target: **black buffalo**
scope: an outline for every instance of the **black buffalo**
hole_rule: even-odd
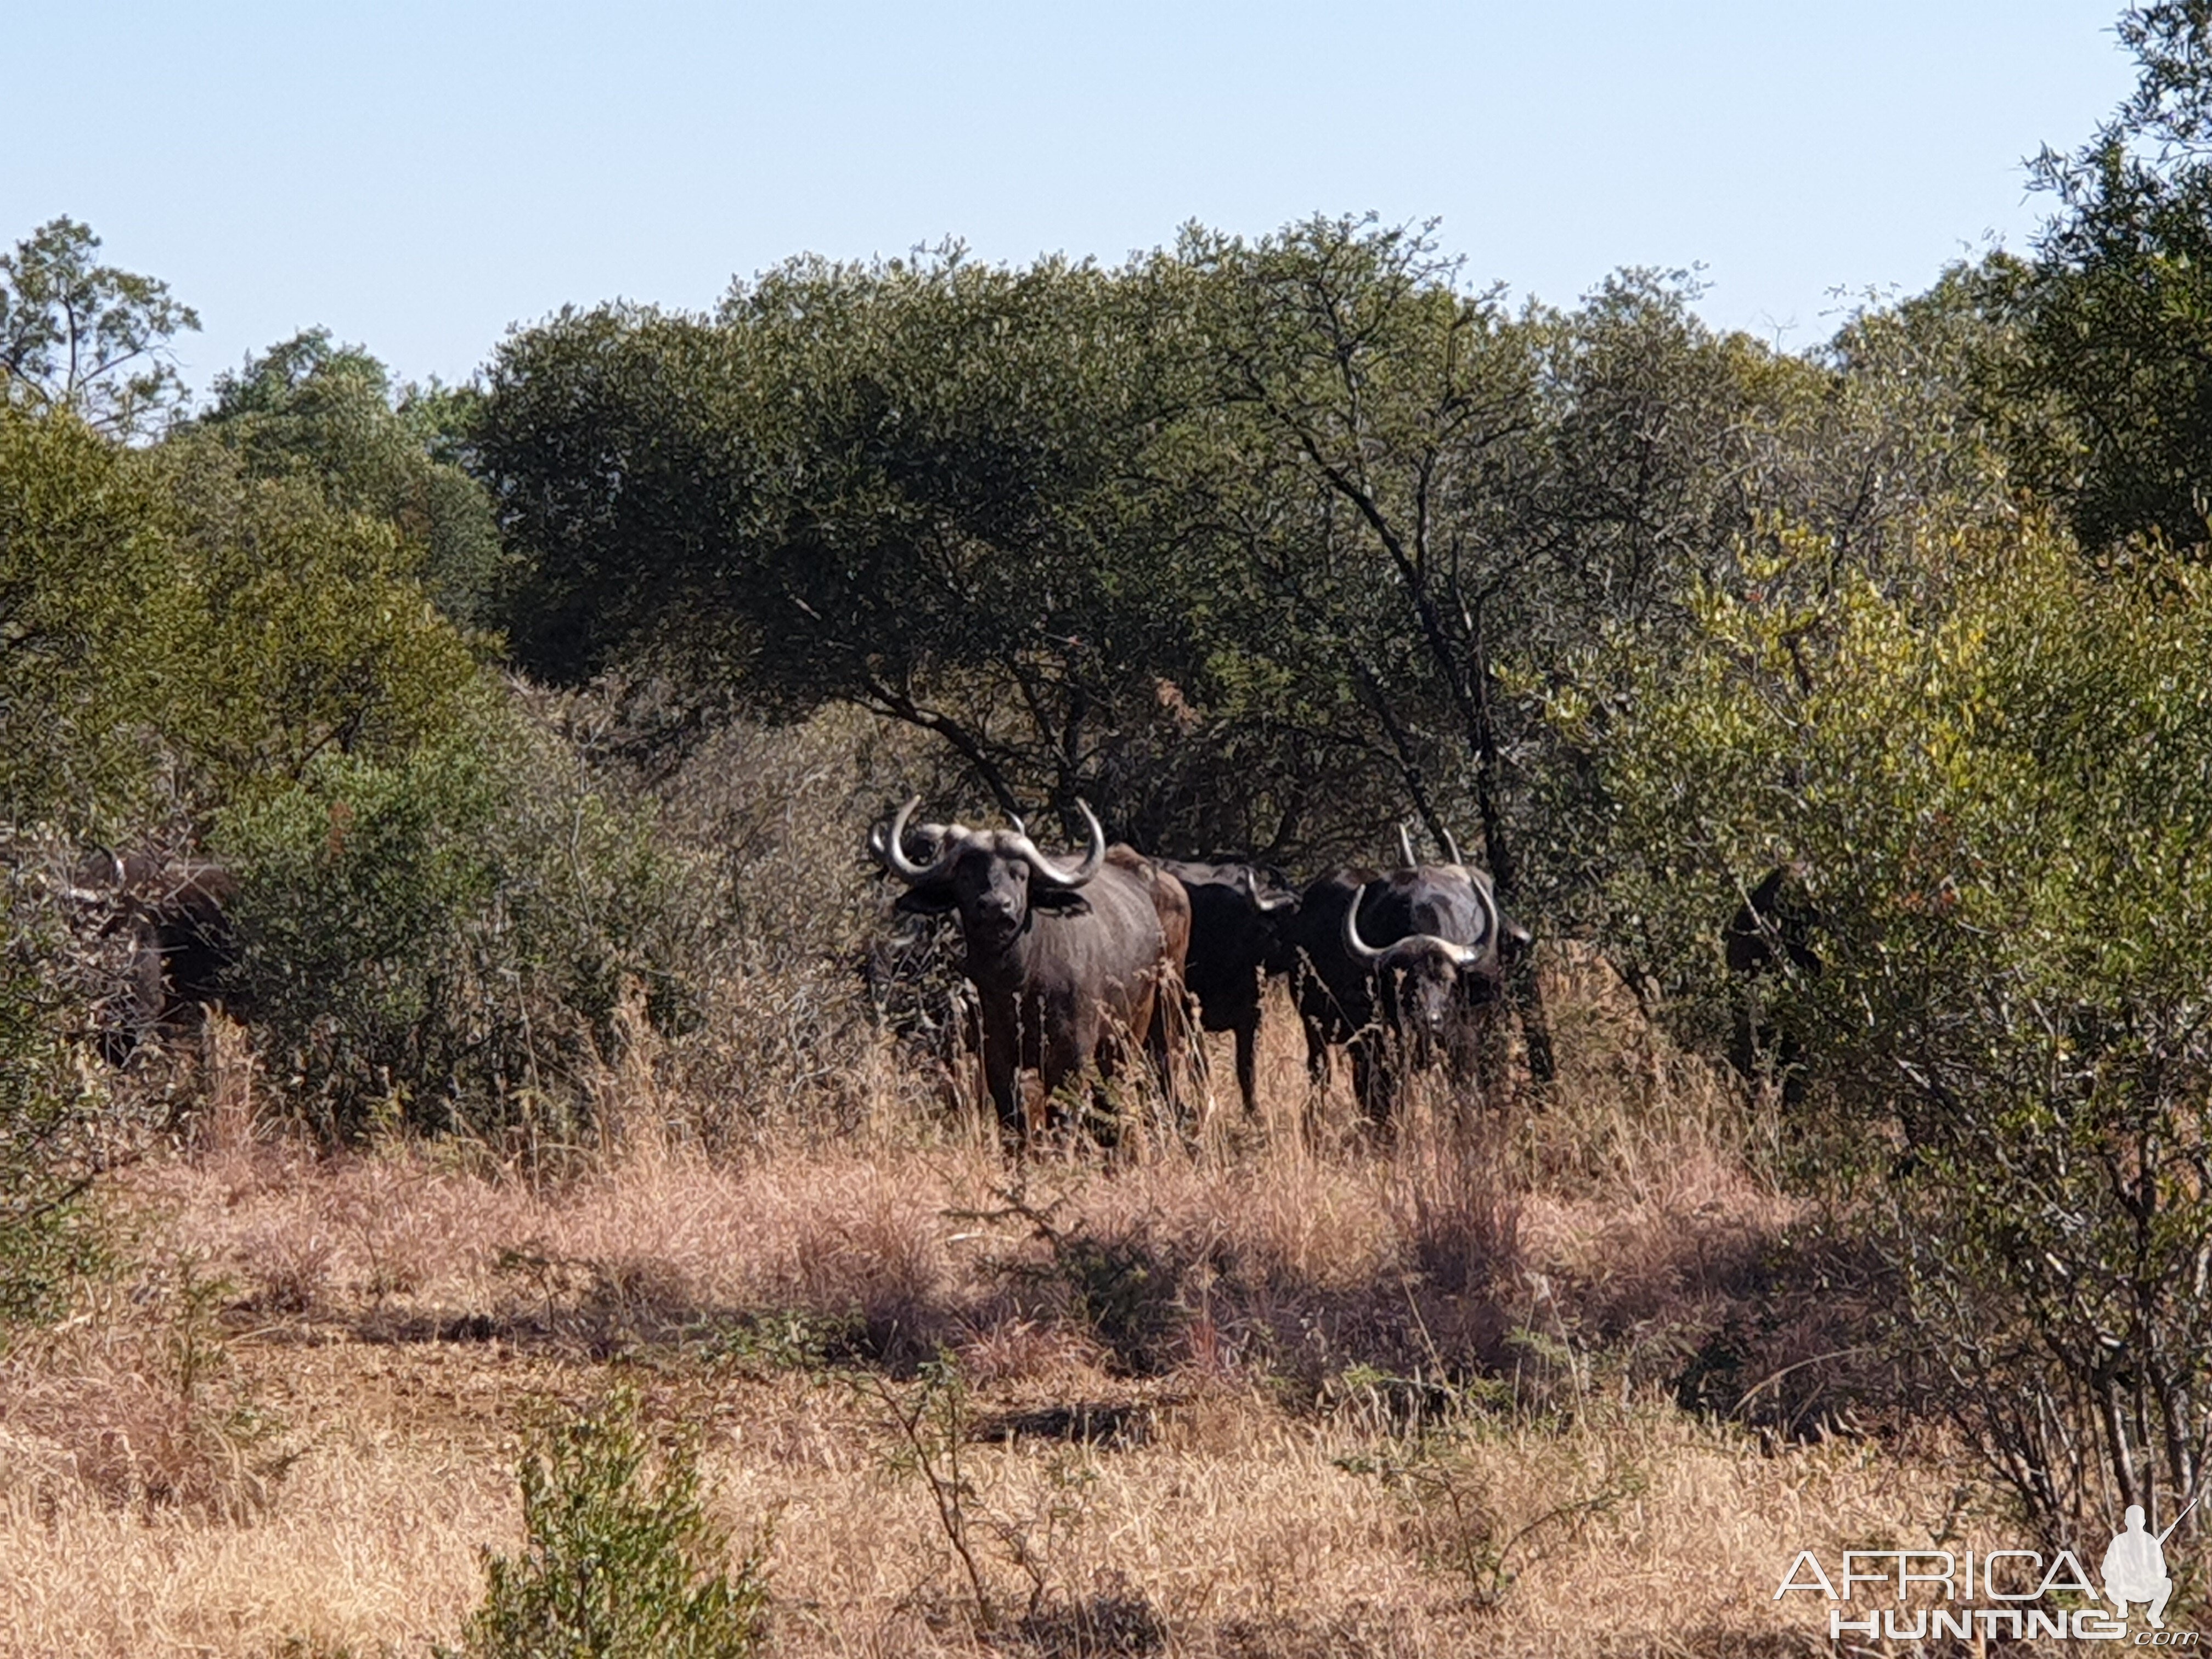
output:
[[[70,888],[84,933],[94,945],[102,971],[91,1012],[93,1043],[110,1063],[121,1065],[149,1040],[181,1035],[196,1028],[207,1011],[222,1005],[240,1012],[240,953],[234,919],[238,889],[233,874],[221,864],[198,858],[169,858],[140,851],[121,855],[102,849],[79,865]]]
[[[1784,1101],[1793,1105],[1802,1099],[1805,1086],[1802,1043],[1795,1033],[1772,1021],[1765,1006],[1778,981],[1819,976],[1823,965],[1814,943],[1822,922],[1808,887],[1808,866],[1794,861],[1769,871],[1733,913],[1723,930],[1723,957],[1732,980],[1733,1028],[1727,1057],[1732,1067],[1750,1082],[1771,1074],[1779,1078]]]
[[[1159,866],[1183,884],[1191,907],[1191,934],[1185,975],[1186,986],[1198,1005],[1203,1030],[1235,1033],[1237,1078],[1243,1109],[1249,1115],[1255,1110],[1255,1047],[1265,981],[1269,974],[1287,972],[1293,963],[1284,927],[1298,909],[1298,894],[1273,870],[1243,863],[1211,863],[1162,860]]]
[[[985,831],[958,825],[933,826],[934,848],[925,864],[909,860],[902,842],[918,798],[908,801],[868,842],[886,869],[908,885],[898,908],[911,914],[957,914],[966,949],[965,971],[978,992],[986,1079],[1003,1127],[1028,1139],[1043,1127],[1023,1111],[1018,1074],[1025,1066],[1038,1073],[1048,1112],[1063,1084],[1092,1065],[1110,1081],[1128,1037],[1144,1039],[1166,1079],[1168,1048],[1190,933],[1190,905],[1182,886],[1126,845],[1109,848],[1095,815],[1079,802],[1090,831],[1090,846],[1073,870],[1048,859],[1022,830]]]
[[[1366,868],[1340,870],[1310,883],[1302,896],[1291,939],[1297,958],[1296,995],[1307,1039],[1310,1067],[1316,1082],[1326,1080],[1330,1044],[1346,1044],[1352,1056],[1355,1091],[1364,1111],[1377,1120],[1389,1116],[1401,1071],[1429,1064],[1440,1047],[1451,1046],[1470,1013],[1498,1000],[1505,966],[1530,936],[1501,915],[1488,875],[1464,864],[1419,865],[1409,860],[1407,866],[1387,873]]]

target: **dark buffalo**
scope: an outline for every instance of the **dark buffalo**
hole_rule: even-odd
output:
[[[1822,922],[1808,884],[1808,866],[1793,862],[1769,871],[1732,915],[1723,930],[1724,959],[1734,984],[1733,1030],[1728,1054],[1730,1065],[1748,1081],[1771,1075],[1780,1078],[1784,1102],[1795,1104],[1802,1098],[1805,1087],[1801,1042],[1794,1034],[1772,1024],[1764,1006],[1777,981],[1819,975],[1823,967],[1814,942]]]
[[[1310,1067],[1316,1081],[1326,1080],[1329,1045],[1348,1044],[1353,1060],[1355,1090],[1364,1111],[1377,1120],[1388,1116],[1401,1067],[1424,1066],[1454,1039],[1467,1016],[1498,1000],[1506,963],[1530,937],[1501,915],[1488,875],[1455,861],[1443,865],[1414,865],[1386,873],[1363,868],[1340,871],[1314,881],[1304,892],[1292,933],[1297,963],[1295,990],[1307,1037]]]
[[[1048,1111],[1062,1085],[1091,1065],[1110,1081],[1128,1037],[1142,1037],[1166,1079],[1169,1042],[1190,935],[1190,905],[1182,886],[1126,845],[1109,848],[1096,817],[1083,805],[1091,844],[1077,866],[1064,870],[1020,830],[975,831],[957,823],[939,827],[927,863],[914,863],[902,844],[916,799],[910,799],[869,844],[888,870],[908,885],[898,908],[909,914],[957,914],[966,950],[965,969],[979,996],[986,1079],[1004,1127],[1027,1138],[1042,1127],[1023,1112],[1018,1073],[1024,1066],[1038,1073]]]
[[[1287,972],[1292,963],[1283,927],[1297,911],[1298,896],[1276,871],[1243,863],[1209,863],[1163,860],[1158,865],[1179,881],[1188,893],[1191,908],[1191,937],[1184,981],[1198,1005],[1203,1030],[1235,1032],[1237,1079],[1245,1113],[1255,1110],[1255,1047],[1265,980],[1272,973]]]
[[[105,1058],[119,1066],[149,1038],[179,1035],[196,1027],[207,1010],[225,1004],[237,1009],[239,951],[232,915],[238,895],[235,879],[223,866],[201,858],[165,858],[142,852],[119,855],[102,849],[78,866],[71,890],[87,933],[96,941],[106,981],[93,1006],[93,1038]]]

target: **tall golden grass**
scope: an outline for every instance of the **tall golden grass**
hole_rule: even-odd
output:
[[[1771,1590],[1797,1549],[1963,1535],[1994,1522],[1935,1440],[1818,1432],[1838,1415],[1811,1387],[1835,1314],[1778,1305],[1763,1275],[1808,1218],[1759,1171],[1759,1118],[1734,1091],[1659,1048],[1595,987],[1559,975],[1563,1082],[1552,1103],[1468,1101],[1425,1081],[1388,1133],[1356,1125],[1340,1088],[1314,1110],[1291,1021],[1268,1028],[1257,1120],[1218,1102],[1198,1127],[1012,1159],[884,1049],[850,1057],[836,1135],[798,1115],[711,1149],[684,1127],[710,1115],[637,1044],[601,1089],[605,1143],[560,1181],[525,1180],[489,1148],[414,1140],[333,1154],[252,1121],[267,1096],[227,1050],[198,1145],[134,1171],[110,1194],[131,1266],[84,1291],[74,1315],[0,1364],[0,1653],[414,1654],[453,1638],[482,1589],[481,1548],[512,1549],[520,1525],[512,1470],[532,1424],[631,1379],[654,1420],[699,1428],[719,1504],[743,1535],[772,1516],[775,1648],[791,1654],[1145,1653],[1259,1656],[1827,1651],[1808,1612],[1776,1607]],[[951,1553],[939,1489],[901,1451],[900,1409],[957,1380],[929,1432],[960,1447],[973,1578]],[[1754,1395],[1744,1421],[1676,1403],[1685,1368],[1723,1338]]]

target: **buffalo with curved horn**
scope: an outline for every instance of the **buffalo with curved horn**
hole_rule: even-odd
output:
[[[1363,868],[1340,870],[1312,883],[1304,892],[1295,928],[1296,994],[1307,1038],[1310,1069],[1317,1082],[1327,1079],[1329,1046],[1346,1043],[1352,1054],[1356,1092],[1364,1112],[1378,1119],[1388,1116],[1396,1091],[1401,1056],[1414,1066],[1428,1064],[1440,1045],[1449,1049],[1466,1017],[1498,1000],[1505,964],[1530,935],[1502,915],[1488,874],[1465,864],[1422,865],[1413,859],[1411,837],[1401,828],[1407,866],[1387,873]]]
[[[957,914],[966,949],[965,972],[978,993],[986,1079],[1004,1128],[1027,1139],[1043,1127],[1023,1110],[1018,1075],[1024,1067],[1037,1072],[1048,1111],[1062,1084],[1091,1066],[1110,1081],[1128,1036],[1142,1036],[1166,1079],[1169,1026],[1182,999],[1181,980],[1190,936],[1191,906],[1182,885],[1126,845],[1110,846],[1088,804],[1077,803],[1089,830],[1087,850],[1072,869],[1048,857],[1022,830],[976,830],[958,823],[923,826],[935,844],[924,863],[908,858],[902,842],[919,796],[869,836],[870,850],[908,889],[896,908],[908,914]]]

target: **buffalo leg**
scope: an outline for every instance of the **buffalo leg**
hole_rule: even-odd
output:
[[[1001,1008],[988,1003],[981,1012],[982,1054],[986,1081],[1004,1135],[1019,1141],[1026,1137],[1019,1079],[1020,1042],[1016,1012],[1010,1006]]]
[[[1249,1117],[1256,1112],[1256,1042],[1257,1012],[1250,1018],[1241,1021],[1235,1028],[1237,1079],[1243,1110]]]
[[[1110,1077],[1110,1058],[1102,1050],[1100,1023],[1096,1014],[1085,1010],[1066,1018],[1047,1019],[1042,1038],[1040,1072],[1047,1123],[1051,1126],[1065,1121],[1079,1091],[1066,1087],[1073,1081],[1079,1085],[1088,1067],[1096,1065],[1101,1076]]]
[[[1363,1115],[1377,1125],[1386,1122],[1390,1115],[1394,1068],[1388,1055],[1377,1052],[1377,1037],[1370,1031],[1353,1040],[1350,1046],[1352,1060],[1354,1092]]]

